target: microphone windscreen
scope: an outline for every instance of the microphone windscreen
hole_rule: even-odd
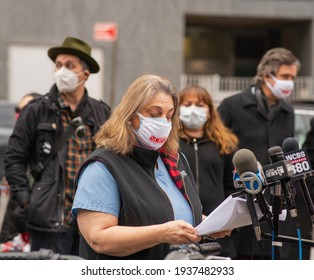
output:
[[[232,161],[235,168],[238,174],[240,175],[245,172],[251,172],[256,173],[258,170],[257,164],[257,160],[253,152],[247,149],[239,149],[234,155]]]
[[[299,150],[299,144],[296,138],[290,137],[289,137],[285,139],[282,144],[282,148],[285,153],[294,151]]]
[[[281,147],[279,146],[274,146],[268,149],[268,156],[270,160],[270,162],[276,162],[281,160],[284,159],[283,151]]]

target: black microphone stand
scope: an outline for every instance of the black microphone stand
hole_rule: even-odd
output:
[[[299,240],[299,238],[295,237],[280,235],[275,235],[274,237],[274,241],[279,242],[284,242],[292,244],[298,244]],[[307,246],[314,247],[314,242],[313,240],[305,239],[301,239],[303,245]],[[273,237],[272,234],[262,232],[262,237],[266,239],[271,239],[272,241]]]
[[[279,216],[282,212],[282,205],[281,190],[281,186],[280,184],[276,184],[274,187],[272,201],[273,224],[273,232],[274,236],[278,236],[279,230]],[[274,241],[273,240],[272,245],[274,249],[274,258],[277,259],[279,255],[278,251],[278,247],[281,247],[281,243],[279,243]],[[262,232],[262,236],[264,236],[263,234]]]
[[[254,231],[256,239],[259,243],[262,239],[262,233],[257,215],[253,196],[250,194],[245,190],[241,190],[232,194],[232,197],[238,197],[243,196],[245,197],[249,212],[251,218],[252,224]]]
[[[261,232],[262,238],[272,240],[273,252],[273,256],[274,260],[279,259],[279,249],[282,245],[283,242],[291,244],[297,244],[301,239],[302,245],[314,247],[314,241],[307,239],[293,237],[289,236],[279,235],[279,217],[282,212],[283,206],[283,200],[281,192],[281,185],[280,180],[272,183],[268,184],[268,187],[273,187],[272,198],[272,202],[273,224],[273,234]]]
[[[291,181],[298,181],[300,184],[301,191],[308,211],[312,222],[314,225],[314,207],[312,199],[307,186],[306,179],[306,178],[314,176],[314,171],[312,171],[302,174],[295,175],[291,177]]]
[[[252,223],[255,234],[256,239],[258,242],[262,240],[261,230],[256,210],[253,196],[250,194],[246,193],[246,199],[247,205],[249,210]]]
[[[279,235],[279,216],[281,213],[283,204],[281,194],[281,186],[279,181],[271,183],[266,186],[268,187],[274,186],[272,211],[273,217],[273,233],[265,233],[262,229],[260,233],[263,240],[264,239],[272,240],[272,245],[274,248],[274,260],[279,259],[279,252],[277,248],[282,247],[282,243],[297,244],[300,239],[295,237],[287,236],[283,235]],[[305,239],[301,238],[302,245],[307,246],[314,247],[314,240]],[[233,192],[232,197],[239,197],[243,196],[246,197],[247,193],[244,189],[239,191],[234,193]],[[251,206],[249,206],[250,202],[247,200],[249,212],[252,220],[252,223],[256,216],[251,210]],[[252,227],[256,226],[256,221],[254,226]],[[261,240],[256,239],[259,241]]]

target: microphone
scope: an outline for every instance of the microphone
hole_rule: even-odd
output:
[[[312,170],[311,164],[306,149],[300,149],[299,146],[298,140],[292,137],[289,137],[284,140],[282,144],[282,148],[284,152],[284,155],[287,160],[290,160],[290,163],[293,167],[294,171],[294,175],[301,174],[303,174],[307,172]]]
[[[259,193],[262,189],[263,185],[263,176],[258,168],[258,163],[254,154],[250,150],[246,149],[239,149],[234,155],[232,161],[235,168],[235,172],[233,177],[234,183],[235,188],[243,188],[246,192],[251,194],[255,194]]]
[[[236,188],[244,188],[246,192],[247,203],[250,213],[253,226],[255,232],[256,238],[259,242],[261,239],[261,231],[255,208],[254,201],[254,197],[256,198],[258,205],[266,220],[272,228],[272,215],[269,209],[269,207],[262,193],[261,193],[265,180],[265,178],[261,167],[252,151],[245,149],[239,149],[234,155],[233,159],[232,159],[235,170],[233,178],[234,178],[234,184]]]
[[[292,193],[290,184],[291,182],[289,181],[294,172],[289,161],[285,159],[282,148],[279,146],[275,146],[268,149],[268,154],[270,161],[274,165],[273,169],[271,164],[264,167],[264,171],[266,170],[266,177],[270,181],[280,181],[281,188],[283,192],[284,198],[290,213],[290,215],[296,226],[298,229],[300,226],[300,222],[299,220],[295,202]],[[270,170],[278,170],[277,174],[272,174],[275,176],[268,176],[267,174],[271,174]]]
[[[293,137],[289,137],[285,139],[284,140],[282,143],[282,148],[284,152],[285,153],[286,153],[299,150],[299,144],[296,138]]]
[[[291,163],[294,167],[294,173],[297,174],[290,179],[297,182],[301,188],[304,200],[313,224],[314,222],[314,207],[313,203],[306,181],[307,174],[310,172],[305,172],[312,169],[311,166],[310,161],[307,154],[306,149],[299,149],[299,144],[297,140],[293,137],[289,137],[283,141],[282,146],[284,153],[286,159],[290,159]]]

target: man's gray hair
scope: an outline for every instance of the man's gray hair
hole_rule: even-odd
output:
[[[296,65],[297,67],[298,72],[301,66],[299,59],[298,59],[294,56],[292,52],[284,48],[274,48],[269,50],[263,55],[263,56],[257,67],[257,72],[255,77],[254,78],[254,84],[256,85],[260,85],[263,81],[263,76],[271,74],[275,76],[281,65]]]
[[[90,67],[84,60],[80,59],[81,64],[83,68],[83,71],[88,70],[90,73]]]

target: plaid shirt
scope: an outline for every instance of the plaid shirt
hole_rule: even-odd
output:
[[[86,130],[86,134],[80,138],[74,133],[69,138],[66,143],[67,147],[67,153],[65,167],[66,177],[64,209],[64,223],[68,225],[71,220],[71,210],[75,193],[74,184],[76,173],[80,166],[87,157],[95,147],[92,138],[92,130],[88,125],[84,125]],[[65,105],[64,100],[61,94],[59,94],[58,101],[61,108],[61,114],[62,122],[65,132],[69,126],[74,115],[69,106]]]

